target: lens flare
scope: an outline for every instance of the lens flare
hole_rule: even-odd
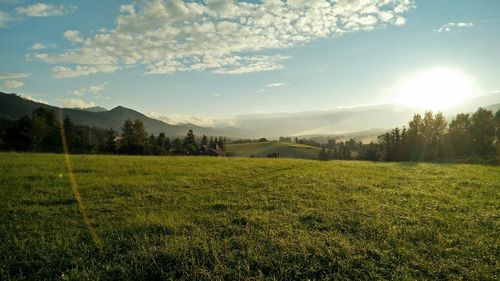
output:
[[[99,251],[102,252],[102,243],[95,230],[91,224],[88,215],[87,211],[84,204],[83,199],[79,191],[79,189],[74,173],[70,156],[66,137],[66,133],[64,127],[63,112],[61,109],[60,114],[60,118],[59,122],[60,126],[60,133],[63,147],[65,163],[66,163],[67,172],[70,182],[71,187],[75,197],[80,212],[84,223],[91,236],[91,237]]]
[[[397,91],[397,102],[410,106],[423,109],[438,110],[449,108],[454,106],[473,96],[474,94],[474,88],[470,78],[456,69],[445,67],[430,69],[412,76],[401,83]]]

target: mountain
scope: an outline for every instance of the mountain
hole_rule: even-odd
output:
[[[163,132],[170,136],[184,136],[190,128],[199,136],[205,134],[209,136],[226,136],[232,138],[276,138],[280,136],[302,136],[324,142],[326,136],[343,139],[353,138],[362,141],[370,141],[385,130],[406,125],[415,113],[421,113],[425,111],[399,105],[391,104],[299,112],[252,114],[242,115],[222,120],[213,120],[214,127],[207,127],[180,123],[173,125],[168,123],[170,119],[159,115],[153,116],[147,116],[132,109],[119,106],[109,110],[99,107],[83,109],[67,108],[63,109],[27,99],[14,94],[0,93],[0,118],[16,119],[24,115],[30,115],[33,109],[44,107],[58,112],[62,111],[72,119],[75,124],[79,124],[97,127],[112,128],[119,131],[125,119],[139,119],[143,121],[148,132],[156,134]],[[460,112],[473,112],[480,106],[493,110],[500,108],[500,92],[495,94],[476,98],[444,112],[448,119]]]
[[[143,121],[147,131],[150,133],[157,134],[164,132],[170,136],[184,136],[189,129],[193,129],[197,134],[218,135],[213,129],[200,127],[193,125],[171,125],[156,119],[150,118],[143,114],[134,110],[119,106],[110,110],[98,110],[94,109],[89,111],[88,109],[62,108],[57,107],[37,102],[27,99],[15,94],[0,93],[0,118],[17,119],[25,115],[31,115],[32,110],[42,107],[53,111],[57,113],[62,111],[66,115],[76,124],[87,125],[93,127],[111,128],[119,132],[121,127],[126,119],[139,119]]]
[[[254,114],[237,116],[230,120],[240,131],[243,136],[247,138],[259,136],[270,138],[281,136],[304,136],[309,138],[314,135],[320,141],[319,136],[334,136],[343,139],[352,135],[356,140],[369,141],[385,130],[396,127],[406,126],[415,113],[424,113],[425,110],[394,104],[385,104],[383,105],[363,106],[335,109],[285,113],[276,113]],[[443,112],[449,120],[458,113],[472,113],[479,107],[485,107],[493,111],[499,108],[500,92],[487,95],[475,97],[464,102]],[[380,128],[373,132],[365,132],[375,128]],[[362,133],[356,136],[357,131]]]
[[[336,134],[369,130],[375,128],[390,128],[403,125],[410,120],[413,115],[414,111],[408,108],[392,105],[379,105],[375,106],[370,106],[324,110],[320,110],[291,113],[276,113],[245,115],[235,117],[234,122],[236,126],[247,132],[251,132],[256,135],[266,137],[289,136],[319,135]]]

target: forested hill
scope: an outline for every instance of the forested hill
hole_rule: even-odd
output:
[[[150,118],[143,114],[134,110],[119,106],[107,111],[103,109],[88,111],[90,110],[62,108],[64,114],[70,118],[75,124],[91,126],[92,127],[111,128],[116,131],[120,131],[120,129],[126,119],[139,119],[144,122],[146,129],[149,133],[157,134],[163,132],[171,136],[183,136],[190,128],[200,134],[216,135],[213,129],[200,127],[193,125],[174,125],[168,124],[162,121]],[[52,110],[57,113],[60,112],[61,108],[33,101],[14,94],[8,94],[0,92],[0,118],[11,119],[9,120],[17,119],[23,116],[30,116],[33,110],[41,107]]]

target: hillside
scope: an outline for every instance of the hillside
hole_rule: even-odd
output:
[[[171,280],[272,280],[372,280],[376,279],[397,280],[498,280],[498,212],[500,205],[500,168],[493,166],[377,163],[333,161],[329,162],[277,159],[93,156],[85,155],[71,156],[75,177],[89,219],[90,229],[84,225],[66,173],[63,155],[23,154],[0,154],[0,280]],[[95,233],[96,245],[91,238],[89,229]]]
[[[129,118],[134,120],[139,119],[144,122],[146,129],[149,133],[158,134],[164,132],[170,136],[184,136],[188,130],[192,129],[199,134],[205,134],[212,135],[216,132],[209,128],[204,128],[192,125],[171,125],[156,119],[150,118],[143,114],[134,110],[119,106],[109,110],[102,108],[96,107],[88,109],[62,108],[32,101],[13,94],[0,93],[0,118],[15,119],[25,115],[30,115],[33,110],[40,107],[46,108],[52,110],[57,113],[63,110],[64,114],[68,116],[75,124],[86,125],[93,127],[111,128],[117,131],[119,131],[125,120]]]
[[[320,148],[301,144],[282,142],[273,141],[271,142],[258,142],[254,143],[232,144],[226,145],[226,151],[228,152],[233,156],[244,157],[248,157],[252,155],[256,157],[266,157],[267,154],[274,153],[280,153],[280,157],[285,158],[314,159],[318,159]]]

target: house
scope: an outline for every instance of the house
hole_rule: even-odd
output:
[[[201,145],[199,152],[200,155],[204,155],[218,157],[224,157],[226,156],[226,152],[218,145],[215,146],[215,148],[211,147],[208,145]]]

